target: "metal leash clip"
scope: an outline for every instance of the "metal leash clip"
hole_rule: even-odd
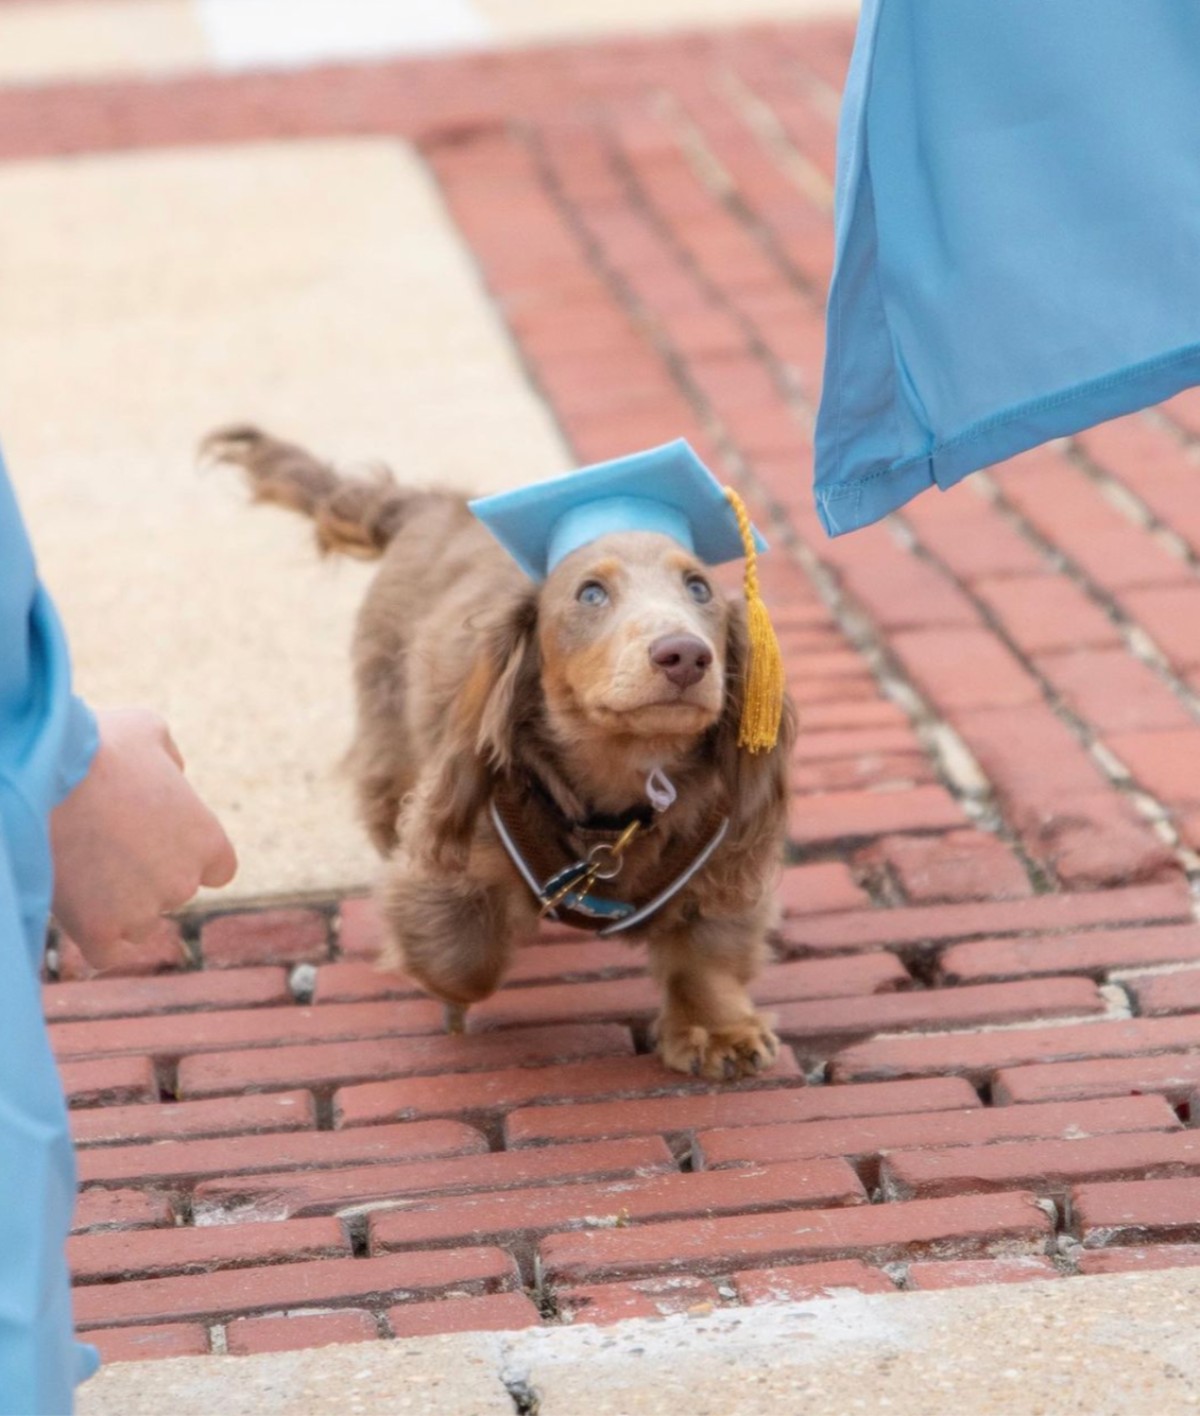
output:
[[[539,914],[544,918],[570,895],[587,895],[597,881],[613,880],[619,875],[623,865],[622,855],[642,829],[641,822],[635,821],[626,828],[614,843],[602,842],[593,847],[585,859],[575,862],[553,877],[541,890],[542,905]]]

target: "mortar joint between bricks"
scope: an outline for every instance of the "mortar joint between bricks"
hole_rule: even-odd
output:
[[[842,107],[842,92],[818,73],[808,68],[804,61],[804,56],[801,54],[796,56],[797,63],[789,67],[789,75],[798,79],[803,91],[812,101],[815,107],[830,124],[835,124],[839,121]]]
[[[1158,406],[1153,406],[1142,411],[1140,416],[1161,432],[1166,433],[1185,451],[1194,463],[1200,463],[1200,437],[1164,414]]]
[[[1108,502],[1138,528],[1154,534],[1169,552],[1195,569],[1200,567],[1200,556],[1192,545],[1158,517],[1151,506],[1120,478],[1103,467],[1076,442],[1072,441],[1064,448],[1065,458],[1104,494]]]
[[[177,1056],[155,1057],[152,1064],[155,1081],[156,1099],[162,1103],[172,1103],[178,1101],[178,1075],[181,1058]]]
[[[1090,723],[1071,707],[1048,677],[1014,640],[989,604],[940,557],[914,536],[913,553],[940,574],[969,601],[985,625],[1037,684],[1045,703],[1085,750],[1119,795],[1136,803],[1135,798],[1144,798],[1164,820],[1170,816],[1169,808],[1138,784],[1110,753],[1097,753],[1095,749],[1100,739]],[[1164,674],[1168,684],[1196,716],[1200,719],[1200,699],[1188,691],[1172,675]],[[1188,873],[1188,865],[1177,848],[1174,855],[1184,873]]]
[[[340,918],[341,902],[338,896],[313,905],[313,910],[325,920],[325,956],[323,962],[333,962],[340,958]]]
[[[426,1115],[400,1114],[390,1119],[397,1121],[419,1121],[452,1120],[461,1122],[483,1135],[490,1152],[502,1152],[508,1149],[505,1136],[506,1113],[498,1111],[478,1111],[466,1110]],[[533,1102],[532,1105],[545,1104],[554,1105],[554,1100],[546,1103]],[[532,1144],[541,1146],[544,1142],[538,1141]]]
[[[544,1320],[554,1323],[562,1321],[563,1316],[557,1295],[552,1288],[543,1284],[538,1274],[536,1282],[527,1286],[524,1290]]]
[[[61,981],[60,931],[52,919],[47,927],[43,956],[44,978],[49,982],[57,982]]]
[[[802,1070],[806,1087],[815,1087],[831,1085],[829,1079],[830,1058],[823,1056],[803,1056],[799,1048],[794,1046],[793,1051]]]
[[[1115,596],[1098,584],[1069,556],[1033,525],[1025,515],[1015,506],[992,476],[987,471],[976,474],[975,481],[1010,528],[1043,559],[1048,569],[1064,576],[1102,612],[1126,642],[1134,654],[1152,666],[1163,666],[1167,661],[1144,630],[1131,619]],[[1087,462],[1082,453],[1068,451],[1066,459],[1086,475],[1089,465],[1101,476],[1099,469]]]
[[[1071,1190],[1068,1185],[1060,1202],[1048,1196],[1040,1197],[1034,1202],[1048,1215],[1054,1230],[1047,1240],[1046,1249],[1055,1267],[1065,1274],[1078,1273],[1078,1257],[1083,1247],[1078,1238],[1070,1232],[1073,1221],[1071,1202]]]
[[[844,1158],[856,1174],[870,1205],[882,1205],[890,1202],[893,1197],[887,1192],[883,1178],[883,1171],[886,1155],[877,1153]]]
[[[693,1130],[683,1132],[663,1132],[663,1139],[679,1171],[685,1173],[690,1173],[704,1168],[698,1161],[699,1154]]]
[[[201,918],[186,911],[180,911],[167,916],[178,926],[178,945],[184,968],[189,971],[198,971],[204,967],[200,945]]]
[[[356,1258],[365,1258],[370,1256],[370,1225],[371,1211],[355,1211],[357,1212],[342,1213],[338,1216],[348,1238],[352,1256]]]
[[[819,209],[828,214],[832,214],[834,199],[833,184],[813,160],[793,143],[770,104],[765,101],[734,68],[726,65],[718,69],[716,83],[748,129],[793,185]],[[820,291],[812,290],[813,298],[818,301],[822,299]],[[814,87],[824,87],[814,76],[810,76]],[[835,102],[840,105],[840,95],[835,95]]]
[[[690,117],[675,95],[662,93],[661,98],[664,113],[671,123],[681,152],[697,179],[711,195],[750,235],[787,281],[818,313],[823,309],[824,297],[794,264],[781,247],[770,229],[753,211],[738,192],[737,184],[708,144],[701,129]],[[793,170],[797,175],[808,160],[792,148],[798,161]],[[747,122],[746,126],[761,144],[762,140],[760,130]],[[802,393],[789,376],[790,391],[801,397]],[[811,199],[811,193],[798,183],[800,191]]]
[[[1110,976],[1107,981],[1099,986],[1099,992],[1106,1005],[1103,1017],[1110,1020],[1121,1020],[1139,1016],[1139,1012],[1133,992],[1122,983],[1115,980]]]
[[[1153,815],[1146,814],[1145,818],[1149,823],[1155,835],[1167,846],[1176,848],[1180,862],[1186,872],[1190,867],[1184,863],[1184,855],[1190,857],[1195,854],[1184,846],[1178,831],[1172,822]]]
[[[881,1265],[881,1270],[896,1286],[900,1290],[907,1290],[910,1286],[909,1270],[910,1266],[907,1261],[894,1261]]]
[[[1036,1196],[1034,1201],[1035,1207],[1045,1213],[1055,1230],[1059,1229],[1062,1218],[1059,1205],[1054,1198],[1044,1195]]]
[[[726,166],[704,140],[701,131],[690,117],[675,91],[659,88],[652,95],[652,108],[675,132],[681,151],[699,181],[716,199],[723,201],[736,194],[736,181]]]
[[[905,992],[939,988],[945,985],[940,973],[940,949],[904,948],[896,950],[896,956],[904,966],[913,984],[896,990]]]
[[[1143,979],[1183,973],[1195,972],[1197,965],[1195,959],[1186,961],[1157,964],[1136,965],[1124,968],[1108,969],[1104,976],[1108,983],[1127,987]]]
[[[863,866],[861,883],[866,890],[873,905],[884,908],[892,908],[901,907],[911,902],[902,886],[899,874],[893,865],[885,860],[881,860],[872,867]],[[873,848],[871,843],[865,848],[868,852]]]
[[[336,1124],[334,1093],[331,1088],[312,1089],[314,1107],[315,1129],[320,1132],[331,1132],[337,1129]]]
[[[1078,1015],[1055,1015],[1049,1019],[1044,1015],[1003,1022],[981,1022],[969,1026],[949,1028],[906,1028],[894,1031],[879,1031],[869,1035],[872,1041],[915,1039],[950,1039],[956,1037],[972,1037],[984,1034],[1012,1033],[1039,1029],[1051,1026],[1064,1028],[1100,1025],[1123,1019],[1125,1015],[1106,1012]],[[973,1069],[964,1073],[969,1081],[982,1075]]]
[[[299,1006],[311,1006],[314,1001],[319,980],[318,966],[310,963],[296,963],[289,969],[287,977],[287,988],[293,1002]]]
[[[654,1055],[656,1049],[656,1044],[653,1032],[654,1025],[652,1021],[639,1019],[633,1021],[628,1024],[633,1043],[635,1055],[644,1056]]]
[[[1062,1235],[1053,1253],[1049,1256],[1053,1268],[1063,1277],[1077,1276],[1080,1272],[1079,1259],[1084,1247],[1079,1242],[1066,1235]]]
[[[1058,573],[1062,574],[1110,619],[1132,656],[1152,670],[1196,720],[1200,720],[1200,695],[1171,670],[1169,658],[1158,648],[1150,635],[1127,614],[1120,602],[1040,532],[1013,505],[993,479],[984,472],[979,479],[990,499],[1011,527]],[[1084,744],[1113,785],[1133,796],[1142,795],[1154,803],[1161,817],[1170,818],[1168,809],[1139,787],[1126,767],[1082,723]],[[1067,460],[1085,476],[1098,483],[1115,481],[1080,449],[1072,444],[1066,451]],[[1176,838],[1176,856],[1193,885],[1196,880],[1196,863],[1187,859]],[[1189,547],[1184,558],[1195,569],[1200,569],[1200,558]],[[1055,709],[1071,729],[1079,733],[1065,713]],[[1028,664],[1029,671],[1042,683],[1044,677]],[[1146,508],[1149,525],[1160,525]],[[1133,518],[1135,524],[1142,525],[1140,518]]]
[[[962,738],[923,695],[908,676],[870,616],[841,583],[839,577],[793,534],[782,539],[796,561],[807,571],[823,601],[847,639],[864,658],[884,694],[906,713],[942,784],[961,805],[969,820],[978,828],[993,834],[1017,854],[1036,892],[1045,893],[1049,887],[1044,870],[1028,857],[1000,812],[993,787]]]
[[[1092,581],[1089,576],[1064,557],[1069,577],[1089,598],[1106,610],[1130,653],[1158,676],[1194,717],[1200,718],[1200,695],[1173,671],[1169,655],[1162,650],[1149,632],[1128,614],[1118,600]],[[1145,519],[1132,515],[1128,517],[1139,529],[1144,530],[1173,555],[1194,570],[1200,570],[1200,556],[1183,538],[1159,521],[1147,510]],[[1098,487],[1108,502],[1121,501],[1109,494],[1114,485],[1120,485],[1125,498],[1133,500],[1133,495],[1078,450],[1069,454],[1069,460]]]
[[[365,887],[350,885],[333,894],[328,889],[292,890],[281,893],[260,893],[234,901],[217,903],[203,898],[195,900],[170,916],[185,933],[198,935],[203,926],[219,919],[233,915],[244,915],[289,908],[313,910],[320,913],[337,912],[343,899],[365,893]]]
[[[918,690],[863,607],[857,603],[838,578],[789,528],[780,539],[795,561],[805,570],[844,636],[865,661],[883,694],[906,713],[940,780],[975,825],[996,835],[1011,849],[1017,850],[1018,841],[1001,815],[992,785],[960,736]],[[1045,877],[1034,880],[1027,855],[1018,853],[1035,889],[1045,890]],[[754,484],[752,471],[747,479]]]
[[[943,780],[976,826],[996,836],[1016,855],[1036,893],[1049,893],[1058,885],[1048,867],[1030,855],[1000,809],[995,790],[966,744],[951,725],[945,723],[931,706],[921,699],[925,711],[913,721],[919,731],[944,732],[935,761],[942,770]],[[1036,680],[1044,695],[1053,696],[1063,710],[1067,711],[1045,675],[1028,661],[988,604],[937,555],[926,547],[901,515],[894,514],[886,519],[897,531],[901,544],[916,559],[935,571],[968,598],[985,625]],[[955,764],[955,756],[961,750],[969,764],[965,769]]]
[[[908,903],[908,898],[900,884],[898,872],[888,862],[863,860],[861,851],[858,856],[850,862],[852,873],[856,883],[864,890],[872,904],[877,907],[890,908]]]
[[[790,842],[786,845],[784,864],[789,865],[811,864],[832,862],[845,863],[846,859],[844,850],[838,843],[827,840],[820,840],[812,843],[800,843]],[[863,868],[860,883],[866,884],[866,877],[870,874],[869,869]]]
[[[334,901],[332,912],[328,923],[329,961],[334,962],[340,961],[344,958],[341,941],[342,937],[342,910],[348,896],[340,896]]]

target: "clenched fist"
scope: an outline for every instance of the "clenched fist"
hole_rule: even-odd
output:
[[[153,934],[162,914],[185,904],[202,885],[218,887],[231,881],[237,865],[234,849],[219,822],[185,779],[183,761],[164,722],[155,714],[138,708],[97,712],[100,743],[89,773],[51,815],[51,838],[55,869],[54,917],[95,968],[102,969],[122,954],[122,945],[136,945]]]

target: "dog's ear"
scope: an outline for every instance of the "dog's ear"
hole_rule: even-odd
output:
[[[483,650],[449,709],[447,727],[437,758],[422,775],[420,808],[412,814],[408,848],[438,870],[461,869],[466,863],[478,815],[485,808],[492,787],[492,771],[510,766],[520,722],[536,708],[538,675],[536,599],[532,594],[505,610],[485,636]]]
[[[795,712],[790,697],[786,698],[777,743],[771,750],[752,753],[738,746],[749,656],[749,641],[745,604],[740,599],[731,604],[726,643],[725,666],[725,698],[721,717],[715,731],[715,755],[730,805],[730,835],[721,853],[728,857],[759,853],[763,839],[778,838],[787,816],[790,796],[790,766],[796,731]]]
[[[482,760],[503,771],[513,766],[517,734],[536,712],[539,704],[540,659],[537,642],[537,600],[531,594],[513,608],[489,638],[488,655],[491,666],[491,679],[482,700],[482,708],[477,717],[476,752]]]

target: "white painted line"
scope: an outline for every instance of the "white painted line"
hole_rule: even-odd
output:
[[[400,54],[431,53],[484,46],[494,41],[492,26],[468,0],[195,0],[196,13],[217,67],[231,70],[268,67],[286,67],[340,60],[375,58]]]

